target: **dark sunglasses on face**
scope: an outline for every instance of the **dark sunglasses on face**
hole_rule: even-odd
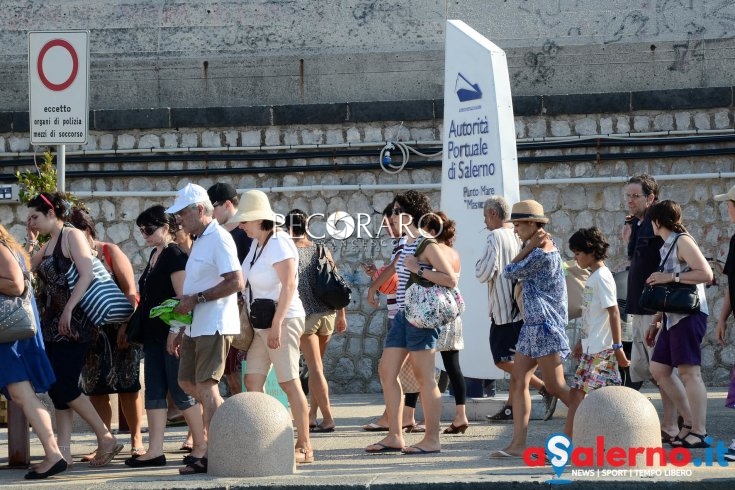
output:
[[[403,211],[402,208],[398,207],[394,207],[392,211],[393,215],[399,215],[404,212]]]
[[[157,230],[161,227],[159,226],[151,225],[148,225],[139,227],[141,234],[148,236],[152,235]]]

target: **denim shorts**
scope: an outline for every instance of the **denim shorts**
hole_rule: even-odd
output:
[[[400,310],[392,320],[385,341],[384,348],[402,348],[411,351],[418,351],[435,349],[436,347],[440,329],[420,328],[413,325],[405,319],[404,310]]]

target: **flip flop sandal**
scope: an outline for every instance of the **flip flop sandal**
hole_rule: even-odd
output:
[[[90,462],[94,460],[96,456],[96,451],[93,452],[88,454],[82,457],[81,460],[83,462]]]
[[[393,452],[402,452],[404,448],[399,448],[388,446],[384,444],[380,443],[376,443],[371,446],[379,446],[379,449],[365,449],[365,452],[372,454],[388,453]]]
[[[304,448],[296,448],[295,453],[296,456],[295,459],[296,464],[305,464],[314,462],[314,455],[312,450],[308,450]]]
[[[405,455],[421,455],[441,453],[441,450],[426,450],[420,447],[416,446],[408,446],[400,451]]]
[[[517,456],[510,453],[504,450],[499,450],[492,452],[489,456],[489,458],[494,459],[522,459],[522,456]]]
[[[192,452],[193,448],[193,445],[186,444],[182,444],[182,446],[178,449],[181,451],[188,452],[188,453]]]
[[[312,433],[330,433],[335,431],[335,427],[330,427],[326,428],[321,426],[322,425],[317,425],[313,427],[310,427],[309,432]]]
[[[102,452],[98,451],[96,456],[93,460],[89,462],[89,467],[102,467],[108,465],[116,455],[120,453],[124,447],[124,444],[118,444],[111,450],[106,452]]]
[[[179,475],[185,475],[207,473],[208,460],[205,456],[179,469]]]

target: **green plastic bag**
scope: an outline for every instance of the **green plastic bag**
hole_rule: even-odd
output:
[[[175,298],[171,298],[164,301],[158,306],[151,309],[149,316],[151,318],[160,318],[165,323],[171,327],[178,328],[191,326],[193,316],[191,312],[184,314],[175,313],[173,310],[180,302],[180,300]]]

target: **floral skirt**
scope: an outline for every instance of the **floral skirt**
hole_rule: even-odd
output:
[[[80,377],[80,386],[83,392],[89,396],[117,393],[130,393],[139,391],[141,387],[139,378],[142,347],[134,344],[124,350],[117,347],[117,335],[120,325],[107,325],[99,328],[99,333],[88,352],[85,364]]]

